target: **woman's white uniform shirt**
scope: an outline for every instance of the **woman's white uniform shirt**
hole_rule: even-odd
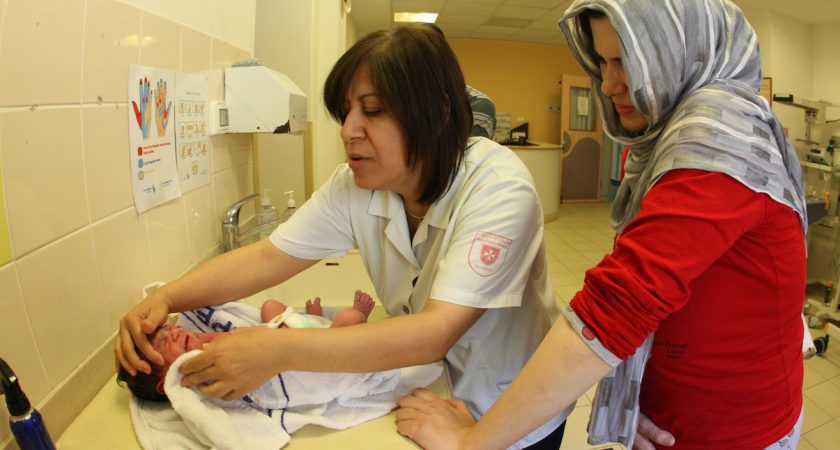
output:
[[[428,298],[487,310],[446,355],[455,397],[464,400],[475,418],[484,414],[518,373],[546,334],[559,311],[548,278],[544,243],[542,209],[529,172],[513,152],[485,138],[470,138],[463,163],[450,189],[432,205],[411,240],[401,197],[392,192],[361,189],[355,185],[352,171],[347,164],[340,165],[332,176],[292,218],[274,231],[270,239],[279,249],[297,258],[320,259],[342,255],[357,247],[379,298],[390,316],[422,311]],[[572,407],[526,437],[512,448],[533,444],[560,425]]]

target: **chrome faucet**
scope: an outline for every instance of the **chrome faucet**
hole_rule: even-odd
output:
[[[259,195],[254,193],[236,202],[225,211],[222,221],[222,251],[227,252],[240,246],[239,239],[239,217],[241,208],[250,201]]]

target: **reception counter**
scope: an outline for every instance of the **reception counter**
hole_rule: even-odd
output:
[[[562,158],[562,146],[558,144],[553,144],[536,141],[528,141],[528,145],[507,145],[524,163],[531,173],[542,204],[545,223],[557,219],[561,190]]]

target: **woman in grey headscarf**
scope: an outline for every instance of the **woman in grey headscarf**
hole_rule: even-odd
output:
[[[681,449],[736,448],[796,449],[802,422],[802,309],[806,274],[805,251],[806,212],[798,159],[766,101],[758,93],[761,77],[757,37],[739,9],[728,0],[577,0],[559,22],[571,50],[591,78],[607,134],[631,149],[611,217],[618,234],[614,251],[586,275],[585,283],[526,367],[492,409],[473,427],[452,402],[443,402],[423,390],[403,399],[398,416],[399,431],[429,448],[503,448],[569,404],[602,377],[589,426],[590,442],[618,441],[639,449],[654,448],[643,430],[636,434],[640,408],[644,425],[656,429],[652,423],[673,434],[657,442]]]

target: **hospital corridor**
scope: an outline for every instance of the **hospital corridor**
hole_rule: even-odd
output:
[[[0,450],[139,450],[202,449],[317,450],[623,450],[648,438],[671,450],[840,450],[840,0],[0,0],[0,403]],[[816,346],[801,337],[804,322]]]

